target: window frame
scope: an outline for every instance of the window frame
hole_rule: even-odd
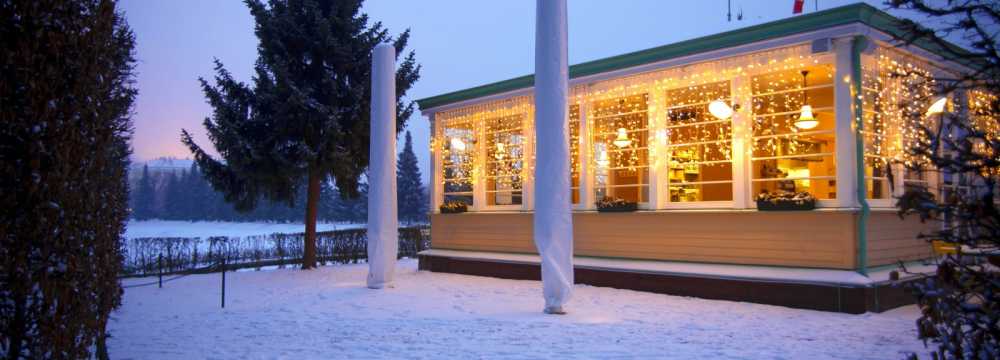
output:
[[[663,190],[660,202],[660,209],[735,209],[738,193],[737,188],[738,184],[743,181],[743,176],[739,170],[737,152],[742,151],[736,148],[738,143],[737,117],[741,115],[739,110],[734,109],[734,114],[726,120],[722,120],[712,117],[707,108],[710,103],[717,100],[725,100],[732,108],[737,102],[738,96],[736,84],[738,77],[730,77],[662,90],[662,113],[661,117],[663,121],[657,129],[657,138],[662,136],[662,140],[657,139],[657,146],[661,147],[664,160],[658,164],[658,181]],[[672,129],[693,128],[697,129],[701,125],[729,124],[729,136],[726,141],[729,145],[729,160],[699,161],[685,164],[692,164],[699,165],[710,163],[730,163],[730,180],[684,182],[672,183],[670,177],[672,169],[673,152],[674,148],[697,147],[705,145],[717,144],[719,141],[703,141],[687,142],[674,144],[670,140]],[[706,184],[729,184],[730,200],[671,201],[671,187],[675,186],[696,185]],[[678,105],[670,102],[667,94],[672,91],[687,88],[710,85],[725,82],[728,96],[711,100]],[[705,118],[714,120],[703,121],[674,125],[670,124],[669,114],[670,110],[704,106]]]
[[[747,154],[744,170],[741,175],[746,184],[747,209],[757,209],[754,190],[755,182],[773,182],[782,181],[775,178],[757,178],[754,173],[754,161],[801,158],[831,158],[834,170],[839,166],[837,160],[837,143],[839,135],[837,129],[838,112],[836,99],[837,93],[837,75],[836,58],[831,54],[817,57],[812,63],[802,64],[793,68],[777,69],[763,69],[744,74],[744,80],[747,85],[742,95],[746,100],[747,117],[742,136],[746,137],[746,144],[743,150]],[[789,134],[776,134],[755,136],[754,128],[758,118],[767,117],[794,116],[800,110],[792,110],[761,114],[752,111],[755,97],[791,94],[818,90],[831,92],[831,105],[811,107],[815,115],[821,112],[832,113],[833,128],[826,130],[816,130],[796,131],[797,136],[830,135],[833,139],[828,145],[829,151],[823,151],[807,154],[791,155],[755,156],[755,141],[762,139],[773,138],[777,139],[790,138]],[[755,94],[752,87],[754,77],[786,71],[804,71],[807,67],[826,67],[831,75],[831,81],[820,85],[811,84],[804,87],[798,87]],[[839,182],[836,172],[832,175],[781,178],[783,180],[832,181]],[[837,193],[837,197],[828,199],[816,199],[816,208],[839,208],[841,194]],[[836,192],[836,185],[829,185]],[[855,179],[845,179],[850,182]]]
[[[638,91],[623,93],[618,93],[598,99],[588,99],[581,108],[581,121],[585,121],[586,131],[586,142],[581,148],[590,153],[588,161],[587,182],[589,186],[590,198],[599,202],[599,190],[612,188],[636,188],[638,200],[645,198],[645,201],[637,201],[637,208],[645,210],[655,210],[654,192],[653,187],[657,186],[652,161],[654,144],[649,135],[654,132],[653,119],[655,118],[653,93],[648,89],[643,89]],[[596,145],[598,137],[613,136],[617,132],[597,132],[598,122],[602,120],[637,115],[644,115],[644,127],[625,130],[633,142],[640,138],[632,134],[639,133],[645,133],[645,146],[639,146],[629,149],[614,149],[613,152],[637,151],[640,157],[645,155],[645,165],[632,167],[626,166],[609,166],[605,167],[598,164],[598,154]],[[598,116],[597,112],[604,109],[598,107],[597,103],[604,101],[612,101],[645,96],[645,109]],[[606,185],[599,187],[597,179],[601,176],[611,177],[613,170],[635,169],[638,181],[633,184],[622,184]],[[607,150],[614,145],[605,143],[607,157],[610,161],[612,151]],[[605,175],[601,175],[601,168],[605,168]]]
[[[527,153],[530,142],[526,127],[529,120],[527,112],[519,112],[514,114],[487,116],[480,119],[481,125],[482,148],[478,150],[482,159],[482,173],[477,182],[482,185],[483,204],[478,208],[482,211],[504,211],[523,210],[527,204],[526,188],[527,176]],[[520,162],[520,169],[517,175],[506,175],[510,177],[516,176],[520,178],[520,188],[508,190],[489,190],[489,184],[491,180],[496,184],[496,180],[503,176],[489,175],[490,165],[498,162],[491,157],[492,152],[491,148],[496,142],[495,135],[503,133],[513,133],[514,131],[503,130],[495,131],[490,131],[488,121],[498,121],[515,116],[520,117],[520,124],[517,131],[520,135],[520,158],[516,162]],[[512,198],[518,193],[522,202],[515,204],[490,204],[489,198],[500,193],[509,193]],[[495,136],[491,142],[491,136]]]

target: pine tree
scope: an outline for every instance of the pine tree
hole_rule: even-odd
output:
[[[183,181],[184,175],[183,171],[179,176],[173,172],[165,174],[164,189],[164,202],[162,218],[169,220],[179,220],[183,215],[184,200],[185,196],[183,189]]]
[[[938,199],[926,187],[907,187],[898,204],[900,215],[919,214],[922,221],[936,222],[937,230],[921,236],[929,242],[937,240],[959,245],[959,251],[935,259],[938,268],[931,274],[916,274],[917,278],[909,287],[914,294],[921,313],[916,322],[919,338],[932,348],[931,359],[996,359],[1000,354],[1000,254],[1000,208],[997,201],[1000,178],[1000,54],[1000,40],[997,36],[996,26],[1000,17],[1000,3],[987,0],[932,2],[913,0],[894,0],[887,3],[890,7],[911,11],[929,19],[922,23],[937,26],[933,30],[913,21],[903,20],[896,24],[903,31],[895,38],[898,46],[915,44],[933,49],[945,59],[966,66],[951,72],[936,74],[926,80],[938,85],[940,94],[950,96],[951,110],[945,109],[934,124],[922,127],[919,134],[928,139],[906,149],[916,159],[928,159],[948,186],[944,186]],[[923,108],[903,113],[916,123],[927,119]],[[962,49],[946,42],[944,38],[959,39],[968,45]],[[919,162],[906,164],[913,171],[928,170]],[[927,105],[937,99],[921,99]],[[954,181],[961,177],[965,182]]]
[[[205,200],[207,195],[202,186],[204,181],[197,164],[193,162],[188,171],[185,182],[185,194],[186,198],[185,207],[185,219],[193,221],[198,220],[205,220],[207,216]]]
[[[367,213],[368,187],[366,183],[359,184],[359,197],[345,199],[341,196],[341,200],[333,204],[335,217],[339,221],[347,221],[361,223],[367,221]],[[338,193],[341,190],[337,189]]]
[[[422,177],[418,165],[417,159],[413,151],[411,134],[408,130],[405,134],[405,141],[403,150],[399,155],[399,159],[397,165],[397,191],[398,213],[399,219],[407,223],[419,222],[425,220],[427,209],[427,201],[422,183]]]
[[[330,177],[334,178],[342,196],[357,197],[359,177],[368,165],[369,145],[371,52],[378,43],[392,42],[399,56],[406,47],[409,37],[408,29],[394,40],[380,23],[369,24],[367,15],[360,13],[361,0],[270,0],[266,6],[261,0],[246,0],[256,23],[255,32],[259,41],[253,86],[235,81],[220,62],[216,60],[215,86],[202,79],[202,88],[213,110],[213,118],[204,120],[204,125],[224,161],[214,159],[192,140],[186,131],[182,132],[182,141],[190,148],[206,177],[238,210],[246,211],[255,207],[263,199],[294,204],[304,178],[307,185],[303,268],[315,268],[315,228],[321,184]],[[404,103],[402,98],[420,75],[412,50],[400,64],[396,74],[397,104],[397,129],[402,129],[414,109],[413,102]]]
[[[142,173],[138,183],[134,198],[133,217],[138,220],[146,220],[152,218],[153,214],[153,205],[155,200],[154,195],[154,191],[153,181],[149,174],[148,165],[143,165]]]
[[[0,141],[0,247],[0,357],[11,359],[39,358],[74,359],[96,357],[106,358],[106,327],[111,311],[120,305],[122,292],[118,277],[122,264],[121,244],[129,211],[127,173],[131,130],[130,111],[137,93],[133,74],[135,37],[112,0],[34,0],[30,1],[0,1]]]

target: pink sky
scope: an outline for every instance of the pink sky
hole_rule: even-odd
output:
[[[133,143],[135,160],[143,161],[162,156],[190,157],[189,151],[180,142],[181,128],[191,131],[201,146],[211,147],[201,124],[210,111],[197,82],[199,76],[210,78],[214,74],[212,60],[218,57],[239,80],[249,81],[257,46],[251,15],[241,0],[123,0],[120,4],[137,37],[138,83],[140,93],[135,109],[135,133]],[[412,32],[410,49],[416,50],[418,62],[423,65],[422,78],[410,92],[410,98],[417,99],[533,73],[534,1],[470,1],[450,0],[406,1],[368,0],[363,10],[374,20],[381,21],[394,34],[410,27]],[[569,4],[570,43],[569,50],[571,64],[620,54],[780,19],[792,16],[793,0],[732,0],[734,14],[742,8],[744,20],[726,21],[726,0],[681,1],[637,0],[610,2],[595,0],[572,0]],[[428,178],[428,125],[425,118],[417,114],[409,122],[407,129],[412,131],[416,151],[423,175]],[[848,0],[823,0],[818,3],[821,10],[856,2]],[[805,13],[813,12],[814,0],[808,0]],[[883,9],[879,0],[867,2]]]

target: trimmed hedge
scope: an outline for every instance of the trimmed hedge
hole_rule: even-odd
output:
[[[159,274],[162,255],[162,272],[167,273],[188,272],[218,263],[223,258],[228,266],[250,265],[266,263],[275,263],[280,267],[300,261],[302,257],[304,233],[276,233],[268,235],[259,235],[240,237],[152,237],[127,239],[122,250],[125,258],[122,276],[143,276]],[[358,263],[367,259],[367,233],[366,228],[317,232],[317,258],[322,265],[330,263]],[[428,226],[399,228],[399,257],[415,257],[417,253],[429,247],[430,238]]]

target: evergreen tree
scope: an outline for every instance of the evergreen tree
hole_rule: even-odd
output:
[[[193,221],[196,220],[206,220],[207,216],[206,205],[205,201],[207,196],[206,189],[202,186],[205,182],[196,163],[193,162],[188,171],[185,182],[185,194],[186,198],[185,205],[185,219]]]
[[[0,2],[0,152],[0,251],[0,357],[10,359],[40,358],[71,359],[97,357],[106,358],[106,327],[111,311],[120,305],[122,291],[118,278],[122,263],[122,239],[128,215],[128,162],[131,131],[130,111],[137,92],[133,86],[134,37],[121,13],[116,12],[114,0],[17,0]]]
[[[142,173],[138,183],[134,198],[133,217],[138,220],[146,220],[152,218],[153,214],[153,207],[155,199],[155,192],[153,184],[153,180],[150,176],[148,166],[143,165]]]
[[[933,125],[924,126],[920,133],[928,140],[906,149],[913,158],[928,160],[941,174],[946,186],[950,182],[955,188],[944,187],[938,199],[926,187],[908,186],[899,201],[900,215],[915,213],[924,221],[936,221],[940,230],[921,235],[928,241],[940,240],[961,246],[957,252],[938,258],[936,271],[930,275],[918,274],[918,279],[911,287],[922,315],[916,322],[919,339],[936,347],[930,357],[936,359],[995,359],[1000,357],[1000,254],[1000,209],[997,204],[997,186],[1000,181],[1000,124],[1000,43],[996,30],[1000,15],[1000,5],[996,1],[980,0],[933,2],[914,0],[895,0],[887,2],[893,8],[909,10],[928,18],[937,28],[929,29],[913,21],[903,20],[896,25],[904,31],[896,38],[898,45],[918,44],[935,50],[945,59],[967,66],[952,72],[931,75],[941,94],[950,96],[951,110],[945,109]],[[923,109],[903,112],[911,121],[920,122],[927,119]],[[941,40],[946,37],[963,41],[967,47],[959,48]],[[920,162],[905,164],[915,171],[925,170]],[[920,99],[927,105],[937,99]]]
[[[202,78],[202,88],[213,110],[213,117],[204,121],[204,125],[224,161],[214,159],[192,140],[186,131],[182,132],[182,141],[190,148],[206,177],[238,210],[246,211],[256,207],[260,199],[296,203],[302,178],[307,185],[303,268],[315,268],[315,228],[321,184],[332,176],[344,197],[357,197],[359,177],[368,165],[369,146],[371,53],[377,44],[391,41],[400,55],[405,48],[409,37],[408,29],[394,40],[380,23],[369,24],[367,15],[360,13],[361,0],[270,0],[266,5],[260,0],[246,0],[256,23],[255,32],[259,41],[253,86],[237,82],[218,60],[214,87]],[[400,64],[396,74],[397,104],[397,129],[402,129],[414,109],[413,103],[404,103],[402,98],[420,75],[412,50]]]
[[[426,217],[427,207],[427,201],[422,183],[422,177],[418,165],[417,159],[413,151],[411,134],[408,130],[405,134],[405,141],[403,150],[399,155],[399,159],[397,163],[397,190],[398,216],[400,220],[409,223],[424,221]]]
[[[368,189],[368,184],[363,182],[359,186],[359,197],[345,199],[341,196],[341,200],[334,204],[336,220],[360,223],[367,221],[367,211]]]
[[[164,202],[163,211],[161,215],[161,219],[172,220],[179,220],[183,215],[185,195],[182,187],[184,175],[183,171],[179,176],[171,172],[165,174],[164,189]]]

